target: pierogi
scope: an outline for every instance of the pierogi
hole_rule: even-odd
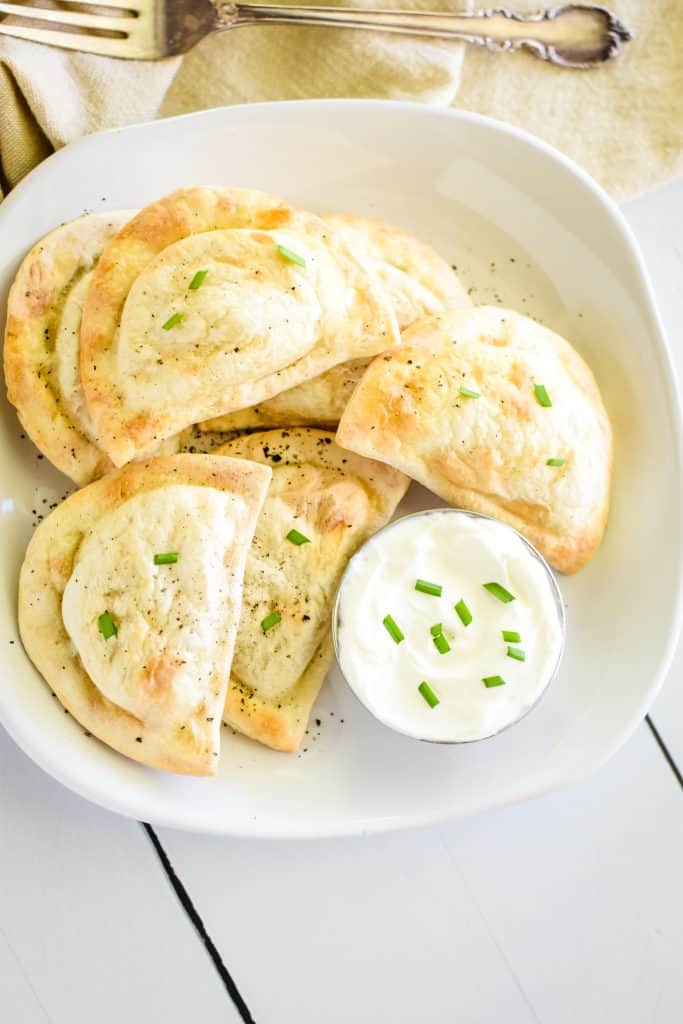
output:
[[[527,317],[498,307],[481,307],[466,311],[449,311],[415,323],[403,336],[401,347],[374,360],[355,390],[338,426],[337,443],[342,447],[400,469],[455,506],[488,514],[507,522],[526,536],[557,570],[569,573],[580,569],[595,553],[603,536],[608,512],[612,457],[612,431],[595,379],[584,361],[566,340]]]
[[[271,475],[268,467],[247,461],[216,456],[180,454],[133,463],[98,480],[67,498],[37,529],[29,545],[19,579],[19,627],[26,652],[64,706],[85,729],[116,750],[147,765],[179,773],[210,776],[216,772],[220,741],[220,725],[240,611],[245,560]]]
[[[373,356],[399,340],[393,308],[376,278],[353,254],[344,239],[322,220],[271,196],[253,190],[197,187],[180,190],[140,211],[109,244],[100,259],[87,292],[81,328],[81,374],[87,405],[100,443],[116,465],[123,465],[157,441],[173,435],[193,423],[258,403],[350,359]]]

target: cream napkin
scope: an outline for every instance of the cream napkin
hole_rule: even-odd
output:
[[[185,57],[156,62],[127,62],[61,51],[0,37],[0,106],[0,164],[7,186],[16,183],[27,163],[15,153],[28,139],[43,136],[56,148],[92,131],[220,105],[281,98],[348,96],[405,99],[448,105],[456,95],[463,55],[462,46],[353,31],[275,26],[231,30],[205,40]],[[19,93],[24,99],[22,132],[5,130]],[[431,8],[434,0],[403,1],[403,6]],[[382,0],[359,0],[354,6],[383,6]]]
[[[683,169],[683,0],[601,0],[621,17],[635,35],[618,58],[598,70],[583,72],[555,70],[527,55],[519,54],[512,58],[497,58],[472,50],[468,53],[456,105],[508,121],[541,136],[580,163],[619,200],[662,182]],[[515,10],[538,10],[538,0],[513,0]]]
[[[347,96],[404,99],[476,110],[520,125],[544,137],[579,161],[618,197],[629,195],[668,177],[680,167],[683,144],[683,4],[680,0],[612,0],[612,5],[637,35],[624,54],[602,70],[584,73],[556,69],[527,55],[500,56],[469,49],[463,66],[463,47],[453,44],[330,29],[267,27],[240,29],[209,38],[184,57],[155,63],[130,63],[59,51],[5,38],[0,40],[0,181],[9,188],[49,151],[94,130],[225,104],[284,98]],[[403,6],[439,9],[439,0],[404,1]],[[537,0],[514,0],[515,9],[537,8]],[[383,0],[372,0],[376,6],[402,6]]]

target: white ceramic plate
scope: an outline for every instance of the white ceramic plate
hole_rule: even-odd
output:
[[[571,338],[596,372],[615,426],[617,454],[611,519],[602,551],[580,575],[560,581],[568,612],[568,647],[561,672],[543,702],[518,726],[487,742],[457,747],[423,744],[394,734],[377,723],[350,694],[336,669],[332,672],[314,712],[304,751],[299,756],[274,753],[226,731],[218,778],[198,781],[164,775],[126,760],[94,740],[64,713],[22,651],[15,620],[16,579],[33,521],[67,490],[66,483],[21,435],[13,411],[4,402],[0,430],[0,568],[0,715],[7,730],[37,763],[73,790],[113,810],[159,824],[215,833],[267,836],[304,836],[360,833],[449,819],[530,797],[588,774],[622,744],[653,700],[669,662],[680,616],[682,517],[680,420],[673,372],[644,267],[633,239],[619,211],[581,170],[537,140],[508,126],[463,113],[381,102],[315,101],[222,109],[93,136],[61,151],[36,170],[0,207],[0,308],[21,256],[43,233],[85,211],[137,207],[180,185],[203,183],[249,186],[269,190],[318,211],[348,210],[393,220],[423,236],[456,265],[476,301],[502,301],[542,319]],[[403,511],[436,504],[434,498],[413,487]]]

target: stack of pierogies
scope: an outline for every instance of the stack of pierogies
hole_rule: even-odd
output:
[[[9,297],[4,354],[8,395],[28,435],[51,462],[80,486],[36,529],[20,577],[19,623],[26,651],[64,706],[86,730],[128,757],[174,772],[211,776],[218,768],[222,722],[273,749],[297,751],[331,660],[330,620],[335,592],[347,561],[363,542],[392,517],[412,477],[454,505],[489,513],[519,528],[561,572],[578,570],[598,548],[606,522],[612,455],[611,428],[592,374],[568,342],[519,314],[497,308],[473,308],[451,268],[434,250],[396,227],[347,214],[320,218],[269,195],[246,189],[195,187],[178,190],[140,210],[95,214],[61,226],[34,246],[20,267]],[[211,454],[196,453],[201,434],[212,438]]]

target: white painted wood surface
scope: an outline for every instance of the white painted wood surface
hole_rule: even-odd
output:
[[[683,1017],[683,887],[683,791],[645,724],[623,750],[590,782],[539,801],[472,821],[368,839],[295,843],[216,840],[165,831],[159,837],[258,1024],[364,1024],[382,1019],[395,1024],[528,1024],[679,1024]],[[20,1024],[49,1021],[60,1024],[232,1022],[240,1020],[211,961],[170,886],[141,827],[85,804],[41,773],[0,732],[0,1020]],[[683,379],[683,179],[629,205],[626,212],[642,243]],[[651,715],[663,739],[683,768],[683,648]]]
[[[457,1022],[465,1024],[612,1024],[679,1024],[683,1017],[683,889],[678,882],[683,853],[683,794],[644,724],[636,736],[590,783],[479,819],[423,830],[359,839],[296,843],[216,840],[163,830],[159,835],[233,973],[257,1023],[338,1024],[390,1021],[394,1024]],[[216,886],[219,873],[227,882]]]
[[[140,825],[94,807],[69,792],[33,765],[0,729],[0,1020],[5,1024],[152,1024],[183,1024],[239,1021],[211,962],[160,869],[158,859]]]

